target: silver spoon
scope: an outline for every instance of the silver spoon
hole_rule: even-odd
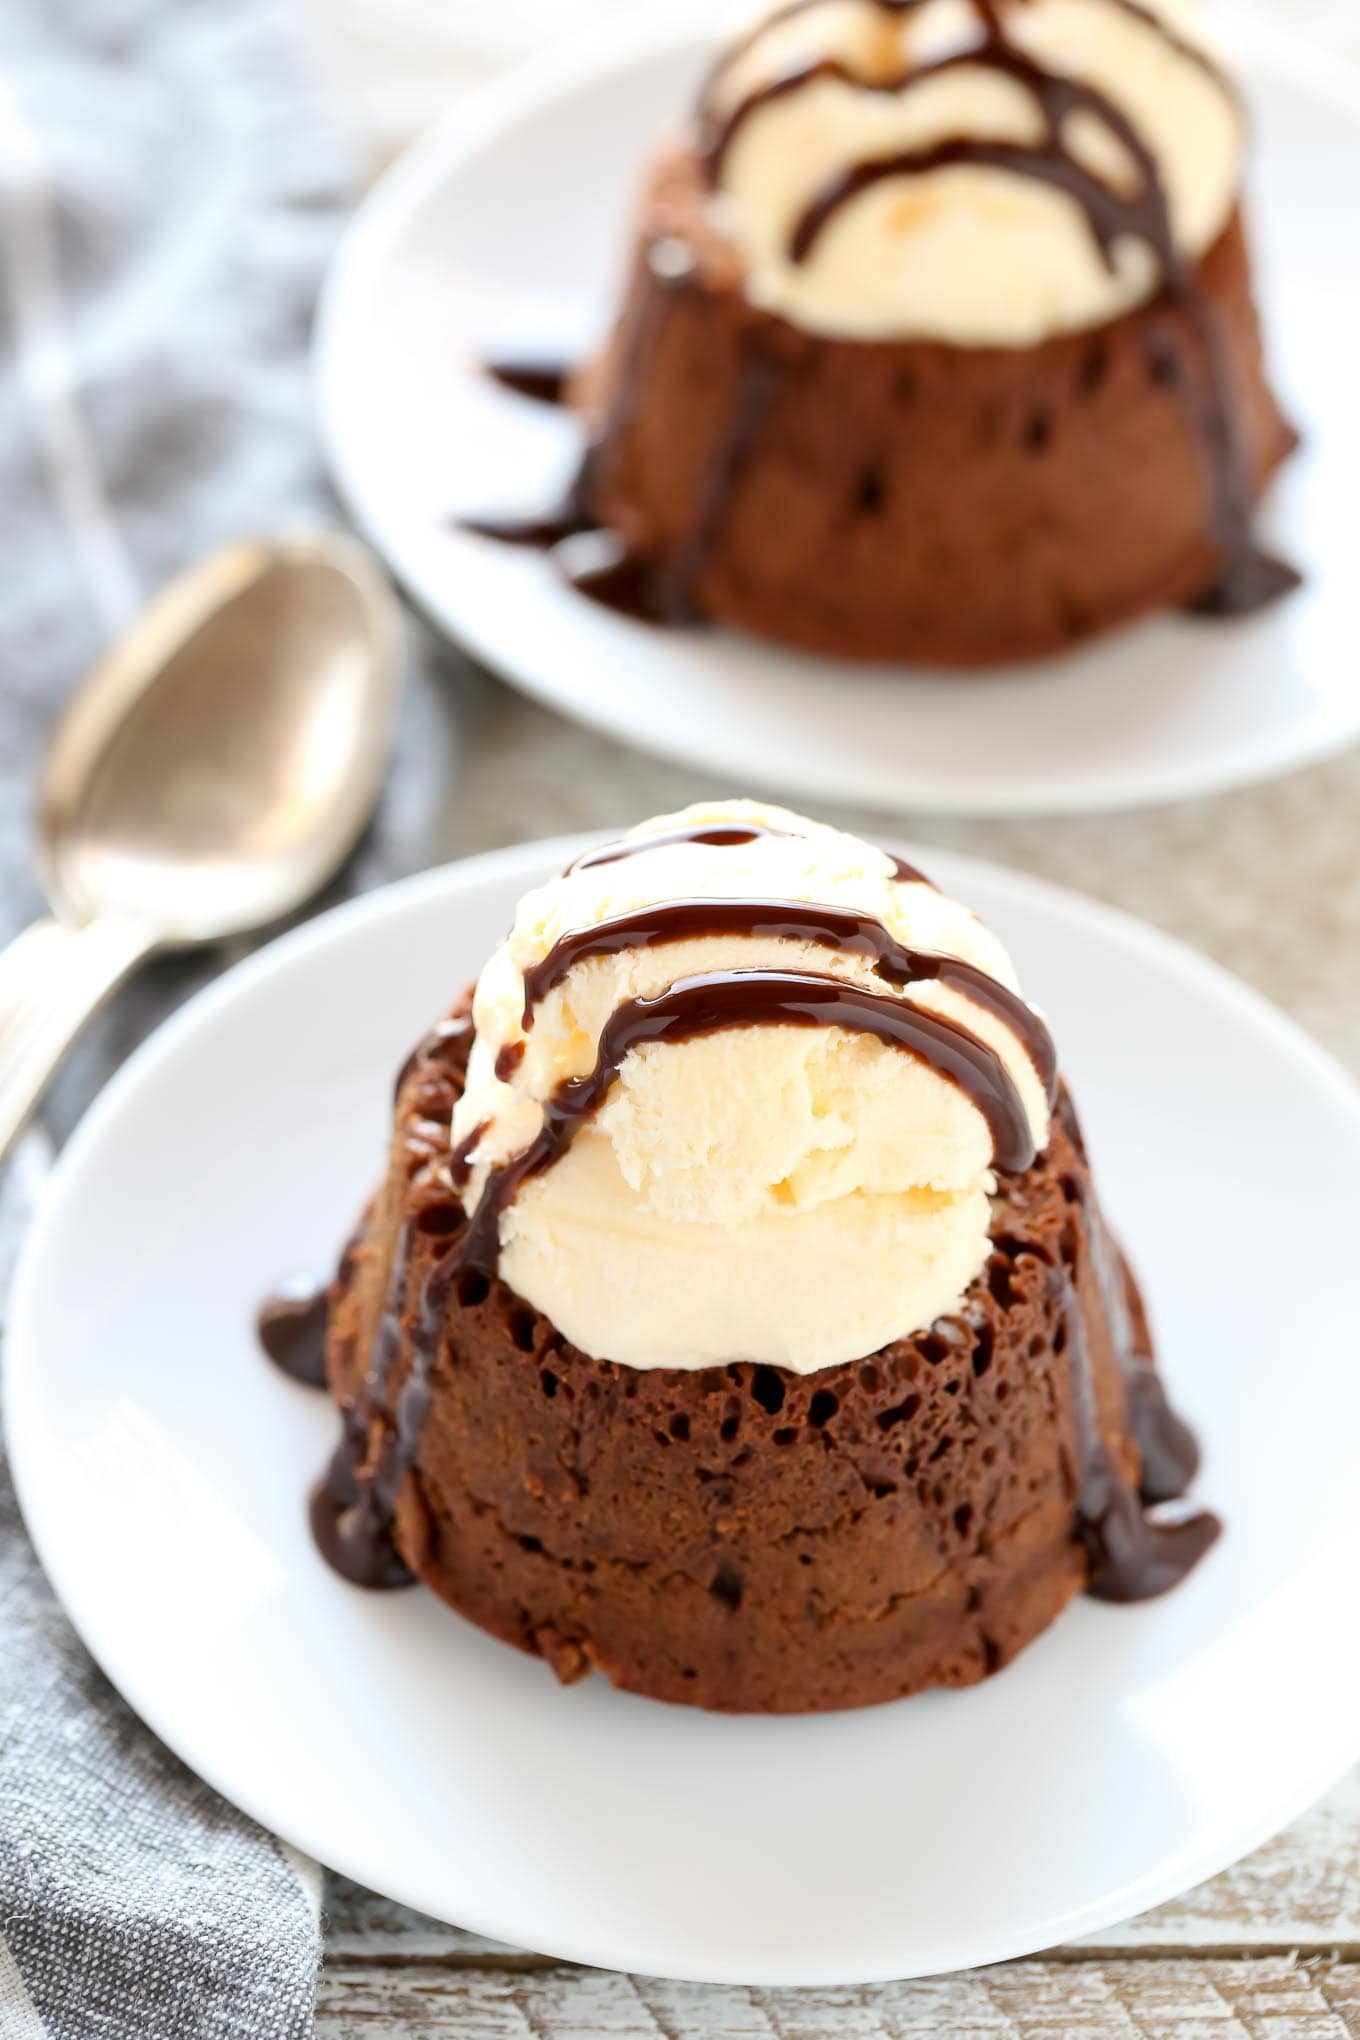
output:
[[[323,534],[231,546],[173,581],[88,677],[58,728],[43,777],[38,828],[40,875],[54,916],[29,927],[0,956],[0,1158],[7,1152],[85,1022],[126,975],[153,953],[217,942],[285,917],[324,885],[354,845],[373,809],[385,772],[401,685],[401,627],[391,586],[365,550],[346,538]]]

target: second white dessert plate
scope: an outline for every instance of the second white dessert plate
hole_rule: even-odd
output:
[[[883,809],[1004,814],[1104,808],[1177,798],[1267,776],[1332,752],[1360,735],[1360,690],[1353,636],[1353,503],[1360,458],[1353,338],[1356,314],[1353,194],[1360,185],[1360,84],[1300,44],[1233,20],[1257,131],[1252,191],[1261,290],[1278,388],[1306,438],[1273,495],[1263,530],[1308,576],[1304,591],[1264,616],[1228,623],[1169,616],[1121,633],[1068,659],[977,678],[811,659],[728,632],[661,631],[608,612],[567,587],[547,558],[460,532],[456,515],[545,508],[560,496],[577,444],[572,421],[497,388],[480,370],[486,353],[581,352],[610,316],[643,162],[688,106],[708,51],[697,41],[630,47],[620,32],[471,100],[412,149],[362,206],[339,251],[323,303],[317,352],[321,413],[334,474],[354,516],[431,618],[508,680],[558,709],[635,744],[739,782]]]
[[[620,1694],[598,1679],[560,1690],[546,1666],[484,1636],[422,1591],[370,1596],[330,1574],[309,1542],[304,1495],[337,1435],[329,1403],[275,1373],[254,1345],[253,1312],[281,1276],[327,1271],[382,1166],[394,1068],[500,939],[519,893],[567,861],[564,845],[533,845],[433,874],[329,914],[233,971],[162,1029],[109,1087],[67,1150],[23,1257],[10,1316],[5,1381],[10,1452],[26,1518],[58,1595],[107,1674],[167,1744],[223,1793],[296,1845],[385,1894],[504,1941],[611,1967],[683,1978],[779,1985],[867,1982],[992,1962],[1094,1931],[1184,1890],[1286,1824],[1360,1756],[1360,1627],[1349,1618],[1360,1551],[1360,1370],[1354,1364],[1354,1185],[1360,1174],[1360,1096],[1342,1072],[1254,995],[1161,935],[1066,893],[952,856],[931,854],[931,872],[996,926],[1051,1019],[1085,1119],[1102,1194],[1145,1282],[1174,1394],[1207,1446],[1199,1492],[1227,1521],[1223,1540],[1178,1592],[1132,1609],[1081,1601],[1001,1675],[977,1689],[813,1719],[721,1718]]]

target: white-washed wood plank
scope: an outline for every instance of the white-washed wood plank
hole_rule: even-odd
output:
[[[1339,1946],[1360,1947],[1360,1770],[1301,1820],[1233,1868],[1170,1904],[1155,1909],[1122,1928],[1093,1937],[1092,1945],[1120,1950],[1195,1948],[1327,1949]]]
[[[428,1965],[330,1965],[321,1979],[317,2040],[443,2040],[454,2033],[462,2040],[615,2040],[1353,2040],[1360,2031],[1360,1965],[1321,1958],[1256,1958],[1026,1962],[960,1976],[860,1990],[760,1991],[665,1983],[551,1966],[512,1975],[496,1969],[446,1969]]]
[[[1257,1949],[1261,1951],[1326,1950],[1342,1946],[1360,1948],[1360,1774],[1357,1770],[1344,1785],[1289,1830],[1223,1875],[1120,1929],[1103,1932],[1086,1945],[1095,1950]],[[437,1923],[337,1878],[327,1884],[328,1948],[334,1959],[347,1961],[370,1955],[393,1955],[408,1960],[494,1961],[506,1953],[499,1945]]]
[[[447,1926],[368,1891],[347,1880],[328,1873],[324,1897],[326,1958],[344,1962],[360,1958],[395,1956],[407,1961],[434,1960],[499,1960],[514,1956],[518,1952],[454,1926]]]

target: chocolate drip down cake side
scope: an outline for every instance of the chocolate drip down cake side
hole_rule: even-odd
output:
[[[1295,441],[1265,378],[1241,199],[1247,120],[1235,85],[1207,43],[1197,0],[793,0],[756,23],[712,67],[687,131],[659,151],[643,194],[625,303],[606,348],[567,388],[583,415],[589,448],[567,504],[548,516],[468,522],[490,536],[549,546],[582,592],[656,621],[716,620],[830,655],[976,667],[1052,654],[1157,608],[1243,615],[1288,595],[1299,576],[1255,543],[1254,507]]]
[[[1079,1126],[1044,1020],[1023,998],[1006,951],[969,911],[883,851],[780,809],[736,801],[648,823],[525,897],[505,942],[400,1073],[387,1175],[344,1254],[330,1297],[327,1372],[343,1435],[311,1506],[319,1546],[343,1575],[366,1587],[421,1581],[490,1633],[547,1659],[563,1681],[597,1669],[629,1691],[716,1709],[777,1712],[851,1707],[979,1680],[1006,1664],[1083,1589],[1112,1600],[1141,1600],[1176,1584],[1215,1539],[1215,1519],[1173,1507],[1196,1471],[1196,1445],[1164,1399],[1136,1283],[1104,1224]],[[306,1315],[291,1297],[278,1343],[290,1352]]]

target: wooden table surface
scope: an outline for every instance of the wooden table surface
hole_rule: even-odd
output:
[[[591,2034],[626,2040],[849,2040],[1045,2036],[1045,2040],[1360,2040],[1360,1772],[1292,1829],[1220,1878],[1122,1928],[1035,1959],[926,1982],[807,1992],[701,1987],[581,1969],[492,1944],[413,1914],[337,1879],[328,1881],[326,1958],[317,2005],[321,2039],[565,2040]],[[1360,756],[1355,755],[1272,786],[1138,815],[985,824],[826,812],[827,819],[989,855],[1113,900],[1205,949],[1289,1010],[1360,1075]],[[532,836],[623,824],[723,789],[565,724],[454,661],[407,706],[419,723],[436,812],[421,854],[432,862]],[[639,4],[633,0],[349,0],[297,0],[332,41],[337,73],[373,152],[382,155],[464,83],[489,73],[541,34]],[[1334,51],[1360,61],[1360,0],[1219,0],[1222,15],[1253,8],[1297,27]],[[724,0],[663,0],[673,10],[710,11]]]
[[[627,2040],[911,2040],[983,2040],[1238,2040],[1355,2040],[1360,2034],[1360,1777],[1358,1773],[1292,1829],[1229,1872],[1126,1926],[1034,1959],[936,1979],[875,1987],[798,1991],[699,1986],[586,1970],[498,1946],[406,1911],[336,1878],[327,1884],[328,1950],[317,2003],[321,2040],[425,2040],[456,2033],[463,2040],[563,2040],[597,2034]]]

